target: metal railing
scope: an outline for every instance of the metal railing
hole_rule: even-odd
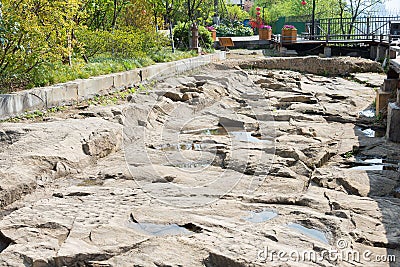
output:
[[[315,34],[312,36],[310,35],[312,22],[306,22],[307,33],[303,33],[306,38],[315,40],[357,40],[390,41],[396,36],[390,35],[390,21],[400,20],[400,16],[394,16],[390,17],[361,17],[354,20],[350,18],[329,18],[316,20],[314,25],[315,29],[314,30]]]
[[[297,41],[316,41],[330,43],[366,43],[371,42],[382,43],[386,43],[386,45],[390,45],[394,41],[398,40],[400,43],[400,35],[389,35],[391,34],[386,35],[380,34],[382,35],[377,36],[373,34],[368,37],[367,39],[365,35],[348,35],[344,34],[334,35],[314,35],[314,39],[307,33],[299,33]],[[272,41],[276,43],[283,43],[281,34],[277,34],[272,36]]]

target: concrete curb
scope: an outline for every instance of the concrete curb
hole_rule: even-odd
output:
[[[80,79],[65,83],[58,84],[46,87],[35,88],[14,93],[8,94],[0,94],[0,121],[23,114],[24,112],[45,109],[57,106],[70,105],[74,103],[92,98],[97,95],[103,95],[124,89],[144,81],[164,76],[170,76],[176,74],[180,74],[186,71],[192,70],[205,65],[222,60],[226,59],[226,53],[222,51],[218,51],[212,54],[195,57],[172,62],[160,63],[143,68],[117,73],[92,77],[88,79]]]

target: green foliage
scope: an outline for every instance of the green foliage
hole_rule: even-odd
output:
[[[342,157],[347,159],[350,158],[354,156],[354,151],[352,150],[350,151],[345,152],[347,153],[342,154]]]
[[[30,82],[27,87],[41,86],[45,86],[57,83],[67,82],[71,80],[88,78],[94,76],[127,70],[152,64],[154,62],[147,58],[135,59],[117,59],[109,57],[99,57],[87,64],[81,59],[74,59],[72,67],[63,64],[59,62],[43,64],[32,72]]]
[[[19,1],[3,1],[2,12],[2,17],[0,21],[0,43],[2,50],[0,57],[0,74],[1,78],[6,79],[11,75],[18,75],[24,73],[29,73],[32,69],[46,61],[62,61],[70,54],[71,50],[70,45],[72,41],[70,38],[72,29],[74,25],[72,18],[77,11],[78,5],[77,1],[63,1],[59,0],[49,1],[39,0],[35,1],[31,0],[21,0]]]
[[[275,22],[280,17],[296,17],[301,21],[303,16],[305,19],[310,19],[312,11],[312,0],[307,1],[306,5],[301,5],[301,0],[281,0],[270,2],[262,0],[255,0],[255,3],[249,12],[252,17],[255,17],[255,7],[262,7],[261,11],[261,16],[267,24],[271,24]],[[337,0],[318,0],[316,7],[316,18],[338,17],[339,12],[340,14],[339,1]]]
[[[173,32],[175,45],[178,48],[185,49],[189,48],[189,33],[191,33],[189,30],[189,23],[185,23],[179,22],[174,28]],[[206,49],[211,49],[213,44],[213,40],[210,32],[203,26],[198,26],[199,36],[199,45],[202,47]]]
[[[192,52],[184,52],[180,51],[173,54],[170,49],[165,48],[157,51],[150,52],[142,57],[128,58],[116,58],[109,54],[102,54],[90,59],[90,63],[85,63],[83,59],[73,59],[73,63],[71,67],[60,62],[43,64],[32,72],[29,78],[29,83],[24,87],[28,88],[40,86],[45,86],[53,84],[65,82],[77,79],[82,79],[100,75],[124,71],[153,64],[156,62],[165,62],[190,57],[194,55]]]
[[[182,59],[191,57],[196,55],[194,51],[193,52],[175,51],[175,53],[171,53],[171,49],[169,48],[163,48],[156,51],[155,51],[150,55],[149,55],[152,60],[156,62],[167,62]]]
[[[227,12],[227,19],[229,19],[231,21],[242,21],[246,19],[250,18],[250,16],[248,12],[247,12],[237,5],[228,5],[226,6]]]
[[[191,56],[183,53],[172,56],[163,48],[169,46],[169,39],[164,35],[157,34],[153,23],[153,14],[144,12],[151,9],[152,4],[146,0],[87,0],[83,1],[73,0],[56,0],[52,1],[42,0],[20,0],[18,1],[2,1],[0,16],[0,45],[2,49],[0,56],[0,92],[9,92],[37,86],[42,86],[65,81],[134,68],[149,65],[155,62],[166,61]]]
[[[169,41],[166,36],[159,34],[146,32],[141,30],[131,31],[117,30],[111,31],[98,30],[94,31],[83,28],[76,31],[77,38],[82,44],[82,48],[81,53],[85,54],[89,58],[100,54],[109,53],[116,57],[122,58],[135,57],[144,57],[149,50],[158,50],[167,45]]]
[[[254,34],[252,28],[243,26],[243,24],[237,21],[231,22],[224,21],[223,23],[218,26],[215,26],[217,32],[217,36],[222,36],[220,37],[229,36],[250,36]]]

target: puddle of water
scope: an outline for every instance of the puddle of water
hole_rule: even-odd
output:
[[[398,171],[398,167],[390,165],[378,165],[374,164],[372,165],[368,165],[356,166],[349,169],[356,170],[373,171],[380,171],[385,170]]]
[[[375,110],[371,109],[367,109],[362,111],[361,112],[360,110],[359,115],[364,117],[371,118],[375,117]]]
[[[128,227],[129,227],[149,235],[158,236],[179,235],[186,235],[191,234],[191,232],[185,228],[177,225],[175,224],[166,225],[149,223],[135,223],[131,222],[133,223],[129,223]]]
[[[361,160],[361,162],[372,164],[382,164],[384,160],[380,158],[371,158],[373,159],[369,159]]]
[[[241,128],[229,128],[227,129],[223,127],[217,127],[219,128],[205,130],[201,132],[201,134],[208,135],[228,135],[232,138],[238,141],[248,142],[259,143],[259,142],[266,143],[271,143],[271,141],[269,140],[262,139],[259,137],[253,136],[253,132],[248,132],[243,130],[245,129]]]
[[[271,141],[269,140],[264,140],[259,138],[252,135],[252,132],[238,131],[239,132],[233,131],[235,132],[229,132],[229,136],[230,134],[235,140],[247,142],[260,143],[271,143]]]
[[[370,137],[375,137],[375,131],[369,128],[370,129],[361,130],[361,131],[365,136]]]
[[[363,128],[358,128],[356,129],[365,135],[365,136],[373,138],[374,137],[384,137],[386,133],[385,130],[381,129],[374,130],[370,128],[362,129]]]
[[[322,242],[326,244],[330,244],[329,243],[324,233],[321,231],[314,229],[308,228],[296,223],[289,223],[287,226],[289,227],[297,230],[303,234],[309,237],[313,238]]]
[[[247,221],[254,223],[260,223],[265,221],[270,220],[278,216],[278,213],[268,210],[264,210],[259,212],[250,211],[250,216],[243,218]]]
[[[207,135],[228,135],[228,133],[225,128],[221,127],[219,127],[215,129],[208,129],[201,132],[202,134]]]
[[[357,165],[350,168],[350,169],[354,170],[375,171],[390,170],[394,171],[398,171],[398,163],[395,161],[386,159],[378,158],[363,159],[357,158],[356,164]]]

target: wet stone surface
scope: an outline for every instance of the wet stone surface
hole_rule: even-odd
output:
[[[51,114],[40,122],[2,123],[0,134],[0,202],[2,210],[0,222],[0,266],[276,266],[397,266],[396,263],[370,261],[346,262],[330,257],[299,261],[272,259],[265,251],[288,253],[293,251],[318,253],[331,250],[369,251],[374,255],[396,255],[400,260],[400,209],[399,144],[387,142],[377,132],[376,120],[363,110],[369,110],[376,94],[362,75],[363,84],[339,77],[326,77],[283,70],[243,69],[230,66],[236,62],[228,59],[227,63],[211,65],[188,74],[158,81],[151,90],[135,93],[114,105],[73,107],[61,113]],[[235,54],[235,59],[246,60],[246,56]]]

